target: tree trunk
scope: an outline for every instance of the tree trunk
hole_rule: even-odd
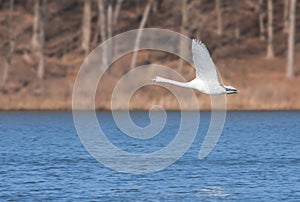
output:
[[[113,7],[113,1],[98,0],[98,27],[96,35],[95,33],[95,38],[93,39],[93,43],[98,42],[99,31],[100,33],[101,42],[104,42],[107,38],[111,38],[113,34],[117,21],[120,11],[123,0],[117,0],[114,10]],[[117,44],[106,44],[102,46],[102,65],[106,66],[107,64],[107,59],[108,57],[112,57],[114,51]]]
[[[121,7],[121,5],[123,1],[124,0],[118,0],[115,7],[113,14],[112,25],[114,27],[116,27],[117,22]],[[112,46],[113,48],[112,51],[113,56],[118,49],[118,44],[113,43]]]
[[[296,4],[296,0],[291,0],[290,3],[289,23],[288,38],[288,43],[287,62],[287,69],[286,74],[287,78],[293,78],[294,76],[293,65],[294,67],[294,53],[295,35],[295,24]]]
[[[90,42],[91,28],[91,0],[84,0],[83,12],[83,16],[82,33],[82,48],[85,52],[85,56],[87,56],[89,52],[90,46],[89,47]]]
[[[220,37],[221,36],[223,32],[222,25],[222,15],[221,4],[221,0],[215,0],[215,8],[217,16],[217,33]]]
[[[266,58],[269,59],[270,59],[274,58],[273,41],[273,0],[268,0],[268,9],[267,7],[268,13],[268,37],[267,50],[267,54]]]
[[[137,53],[139,53],[137,51],[139,47],[140,40],[142,35],[143,29],[146,23],[149,13],[153,0],[148,0],[148,2],[145,9],[142,20],[141,21],[137,35],[134,48],[133,56],[131,62],[131,68],[132,70],[135,66],[137,57]]]
[[[99,25],[101,40],[101,42],[104,42],[106,39],[106,19],[105,8],[105,4],[104,0],[98,0],[98,9],[99,21],[98,19]],[[107,66],[107,50],[106,46],[102,46],[102,64],[103,66]]]
[[[9,12],[8,27],[9,43],[9,47],[6,58],[4,66],[4,71],[2,77],[2,79],[0,83],[0,89],[1,91],[6,82],[8,75],[8,71],[10,67],[12,59],[14,49],[15,39],[14,33],[12,27],[13,29],[12,22],[12,15],[14,8],[14,0],[10,0],[9,5]]]
[[[284,8],[283,19],[284,23],[283,30],[284,33],[288,33],[289,25],[289,8],[290,0],[284,0]]]
[[[39,46],[39,38],[38,40],[39,36],[38,37],[39,33],[39,29],[40,13],[40,0],[35,0],[34,3],[34,11],[33,28],[33,32],[31,44],[32,46],[32,50],[34,51],[38,50]]]
[[[114,10],[114,13],[112,22],[113,26],[115,26],[117,22],[118,17],[120,12],[122,2],[124,1],[122,0],[118,0]]]
[[[259,16],[259,24],[260,38],[261,40],[265,40],[265,33],[264,18],[265,14],[263,8],[263,0],[259,0],[259,10],[258,8]]]
[[[107,30],[108,38],[111,38],[112,36],[112,28],[113,30],[112,25],[113,25],[112,22],[112,3],[110,2],[108,6],[107,19]]]
[[[188,21],[187,6],[187,0],[181,0],[181,12],[182,16],[181,21],[181,34],[186,35],[188,35],[187,27],[188,25],[187,26]],[[181,38],[180,43],[180,55],[183,55],[183,51],[185,51],[184,48],[183,40]],[[180,58],[179,61],[179,69],[181,70],[183,66],[183,59]]]
[[[239,5],[239,0],[235,0],[234,2],[234,6],[235,20],[235,26],[236,24],[235,29],[235,38],[238,39],[240,38],[240,33],[239,18],[240,13],[239,8],[240,10]]]
[[[47,0],[42,0],[42,4],[40,8],[39,26],[39,32],[38,36],[39,38],[38,53],[39,57],[38,72],[38,77],[39,79],[43,79],[44,77],[44,53],[45,35],[45,28],[46,10],[46,6]]]
[[[112,22],[113,21],[112,16],[113,18],[112,14],[113,10],[112,12],[112,2],[109,2],[107,12],[107,36],[109,40],[112,36],[113,25]],[[113,50],[112,46],[111,41],[108,41],[107,52],[108,59],[109,58],[113,57],[112,56],[112,50]]]
[[[100,30],[101,42],[104,42],[106,39],[106,19],[105,8],[105,4],[104,0],[98,0],[98,4],[99,20],[99,26]]]

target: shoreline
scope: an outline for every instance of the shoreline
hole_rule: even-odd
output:
[[[0,109],[0,113],[3,112],[63,112],[82,111],[94,111],[92,110],[88,110],[82,109],[78,110],[66,109],[20,109],[22,110],[16,109]],[[295,112],[300,112],[300,109],[227,109],[226,112],[286,112],[292,111]],[[139,110],[141,109],[135,110],[115,110],[101,109],[97,109],[96,112],[110,112],[114,111],[123,112],[127,111],[134,112],[148,112],[151,110]],[[207,109],[193,110],[167,110],[167,109],[164,111],[169,112],[178,112],[182,111],[187,112],[192,112],[196,111],[203,112],[208,112],[212,111]],[[222,110],[213,110],[216,111],[224,111]],[[153,110],[156,111],[161,111],[159,110]]]

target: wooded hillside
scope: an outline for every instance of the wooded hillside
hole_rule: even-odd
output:
[[[214,60],[223,79],[224,83],[235,86],[240,90],[240,94],[228,96],[228,109],[300,109],[300,92],[298,88],[300,84],[300,37],[298,33],[300,28],[300,2],[295,0],[184,0],[177,1],[165,0],[115,0],[111,1],[105,0],[0,0],[0,109],[9,110],[31,109],[45,110],[71,109],[72,89],[77,72],[88,53],[104,41],[120,33],[141,27],[150,27],[167,29],[179,32],[192,38],[196,38],[204,41],[211,53]],[[135,56],[131,54],[124,56],[111,67],[102,83],[106,87],[99,90],[96,96],[97,109],[110,109],[110,97],[114,86],[119,79],[134,66],[156,62],[173,68],[188,79],[192,79],[194,71],[192,67],[178,58],[169,54],[146,51],[141,51]],[[164,89],[156,86],[149,86],[139,90],[131,100],[131,109],[149,109],[154,104],[161,104],[167,109],[180,109],[174,95]],[[200,109],[210,109],[209,96],[198,93]]]

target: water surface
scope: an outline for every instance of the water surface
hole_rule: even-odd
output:
[[[120,173],[105,167],[92,158],[82,145],[76,132],[70,112],[0,112],[0,201],[5,200],[21,201],[32,200],[39,201],[43,200],[68,201],[78,200],[93,201],[241,201],[245,200],[262,201],[300,201],[300,112],[283,112],[228,112],[223,133],[217,146],[208,158],[202,161],[198,159],[198,153],[209,123],[210,116],[209,112],[201,112],[201,121],[197,136],[192,146],[176,163],[161,171],[149,174],[137,175]],[[180,122],[180,112],[168,112],[168,119],[165,127],[159,135],[149,140],[136,140],[125,135],[116,126],[109,112],[98,112],[98,119],[113,144],[129,152],[142,153],[152,152],[165,146],[174,138]],[[133,112],[132,116],[138,125],[144,126],[148,124],[149,120],[147,112]]]

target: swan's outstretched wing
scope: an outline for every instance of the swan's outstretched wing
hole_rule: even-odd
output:
[[[218,76],[216,71],[214,62],[213,62],[211,57],[207,48],[201,41],[196,41],[198,40],[194,39],[192,41],[192,47],[193,61],[195,65],[196,71],[196,78],[200,78],[204,80],[209,84],[219,84]]]

